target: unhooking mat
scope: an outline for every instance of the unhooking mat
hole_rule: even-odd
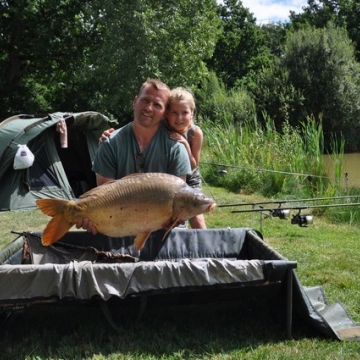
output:
[[[152,234],[141,253],[134,252],[132,237],[120,238],[109,238],[100,234],[94,235],[84,232],[70,232],[61,241],[65,246],[57,246],[43,247],[40,242],[41,233],[26,233],[12,244],[0,252],[0,305],[10,299],[49,296],[56,294],[60,298],[68,295],[78,298],[88,298],[94,295],[100,295],[105,301],[112,296],[125,297],[140,291],[162,290],[158,287],[177,289],[193,287],[240,284],[247,285],[261,284],[284,276],[280,272],[290,269],[293,275],[293,310],[325,336],[339,340],[352,339],[360,339],[360,326],[352,320],[341,303],[328,304],[321,286],[309,287],[302,286],[290,262],[264,242],[260,233],[252,229],[240,228],[238,229],[215,229],[199,230],[177,229],[172,230],[166,240],[162,242],[163,232],[156,232]],[[143,282],[140,277],[145,270],[151,273],[151,281]],[[100,282],[93,272],[104,272],[105,276]],[[46,280],[53,286],[49,289],[40,284]],[[32,287],[28,286],[29,279],[26,274],[31,277]],[[120,277],[123,281],[124,286],[118,286]],[[37,267],[45,272],[37,275]],[[134,276],[137,272],[141,272],[139,277]],[[8,286],[15,282],[16,286]],[[46,279],[48,273],[50,278]]]

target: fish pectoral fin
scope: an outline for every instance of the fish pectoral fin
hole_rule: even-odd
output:
[[[177,219],[175,219],[175,220],[167,229],[162,239],[163,242],[168,235],[171,230],[177,225],[179,220]]]
[[[150,232],[142,232],[137,235],[134,241],[135,247],[136,250],[139,251],[142,249],[149,236],[152,233]]]

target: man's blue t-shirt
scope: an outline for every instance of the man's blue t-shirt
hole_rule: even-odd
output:
[[[191,173],[191,168],[188,154],[184,145],[176,141],[169,138],[169,132],[162,124],[145,150],[141,154],[133,129],[133,123],[130,123],[119,129],[113,132],[108,140],[101,145],[98,150],[92,168],[94,172],[104,177],[118,179],[130,174],[138,172],[159,172],[171,174],[177,176],[183,176]]]

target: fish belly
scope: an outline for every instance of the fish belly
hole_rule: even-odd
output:
[[[172,206],[157,206],[153,204],[144,203],[139,205],[130,204],[126,206],[122,205],[109,207],[100,212],[97,211],[89,212],[87,217],[91,220],[97,231],[105,235],[112,237],[130,236],[131,235],[135,236],[140,233],[145,232],[151,232],[162,228],[168,224],[172,217]]]

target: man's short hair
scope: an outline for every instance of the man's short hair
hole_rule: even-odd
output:
[[[138,95],[140,95],[144,89],[150,86],[156,89],[157,90],[164,92],[167,96],[169,99],[171,91],[168,85],[167,85],[159,79],[147,79],[142,85],[141,87]]]

